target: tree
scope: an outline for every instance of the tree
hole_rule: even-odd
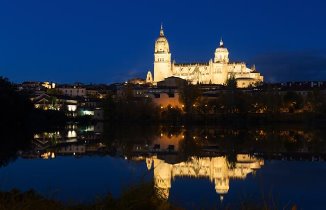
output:
[[[180,92],[180,100],[181,102],[184,106],[184,111],[188,114],[192,113],[195,109],[194,108],[196,107],[196,103],[198,103],[201,93],[201,92],[198,85],[187,84],[185,85],[184,85]]]
[[[237,82],[235,77],[232,73],[230,76],[226,81],[226,86],[228,89],[235,90],[237,87]]]
[[[61,90],[54,88],[50,89],[47,89],[47,92],[46,90],[47,94],[52,95],[62,95],[63,93]]]
[[[294,112],[296,110],[303,108],[304,103],[303,102],[303,97],[297,93],[293,91],[289,91],[284,95],[283,100],[285,105],[289,110],[290,112]]]
[[[174,124],[180,123],[182,120],[182,110],[177,107],[173,107],[169,105],[168,106],[168,107],[161,112],[161,119],[162,121],[171,122]]]
[[[1,118],[0,119],[0,123],[9,124],[9,123],[18,124],[23,124],[29,116],[33,110],[33,106],[31,102],[27,96],[22,93],[17,91],[15,86],[7,79],[2,77],[0,77],[0,114]]]
[[[266,105],[266,112],[269,113],[279,113],[282,105],[282,98],[278,90],[274,89],[272,86],[268,85],[267,88],[266,92],[262,92],[261,97],[258,97],[258,100],[261,99],[260,102],[261,103]]]
[[[102,106],[104,113],[104,119],[107,120],[114,122],[115,121],[117,116],[116,115],[116,104],[113,99],[114,98],[110,95],[108,95],[103,101]]]
[[[307,95],[306,103],[310,108],[311,109],[310,111],[317,113],[325,113],[326,111],[326,98],[321,94],[319,89],[315,89],[313,92],[309,92],[308,97]]]

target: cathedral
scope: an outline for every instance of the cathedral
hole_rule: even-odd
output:
[[[164,33],[163,28],[161,25],[160,33],[155,43],[154,58],[154,79],[150,71],[147,73],[146,82],[154,84],[167,78],[172,76],[184,79],[194,84],[226,84],[227,79],[233,77],[236,79],[238,87],[243,88],[250,86],[254,86],[259,83],[263,82],[263,77],[256,70],[254,66],[252,68],[248,68],[244,62],[229,62],[229,51],[225,46],[222,39],[221,40],[219,46],[215,51],[215,57],[206,63],[177,63],[171,60],[171,54],[168,41]]]

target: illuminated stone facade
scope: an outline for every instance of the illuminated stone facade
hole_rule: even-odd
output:
[[[194,63],[178,64],[171,60],[171,54],[168,41],[164,34],[163,27],[161,26],[160,34],[155,43],[154,60],[154,83],[161,81],[168,77],[175,76],[189,81],[194,84],[225,84],[228,78],[233,77],[237,80],[238,87],[246,87],[250,85],[254,85],[260,82],[263,82],[263,77],[256,71],[255,67],[247,68],[245,63],[241,62],[230,62],[228,49],[224,45],[223,41],[221,39],[219,47],[215,50],[215,58],[206,63]]]
[[[230,179],[245,179],[247,175],[261,168],[264,163],[263,160],[252,157],[246,154],[238,154],[236,162],[234,166],[231,165],[224,156],[218,157],[192,157],[189,161],[172,164],[167,163],[163,160],[159,159],[156,157],[147,158],[146,161],[147,168],[150,170],[153,164],[154,170],[154,184],[158,194],[163,198],[168,199],[172,180],[178,177],[207,178],[214,183],[216,192],[220,195],[220,199],[222,200],[224,195],[228,193],[229,189],[229,183]]]

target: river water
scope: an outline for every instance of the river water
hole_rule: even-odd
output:
[[[122,191],[140,183],[152,183],[158,195],[173,204],[187,209],[231,207],[235,208],[243,202],[263,203],[280,208],[289,207],[295,203],[300,209],[324,209],[326,183],[323,179],[326,175],[325,148],[325,130],[295,126],[291,126],[243,128],[207,127],[165,126],[114,127],[103,124],[87,126],[70,125],[63,129],[36,133],[31,135],[30,144],[22,149],[1,156],[0,181],[0,191],[7,191],[17,189],[24,191],[32,189],[45,196],[68,203],[89,203],[109,193],[118,198]]]

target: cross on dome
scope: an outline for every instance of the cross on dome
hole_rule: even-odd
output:
[[[163,25],[161,22],[160,35],[160,36],[164,36]]]

